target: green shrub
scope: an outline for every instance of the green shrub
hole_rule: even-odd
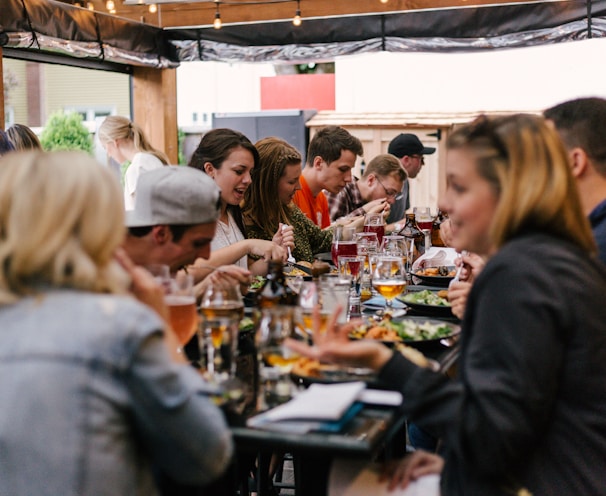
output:
[[[74,112],[66,114],[61,110],[52,114],[47,121],[40,136],[40,140],[43,148],[48,151],[59,150],[82,150],[87,152],[92,155],[94,147],[92,138],[88,130],[82,121],[82,116]]]

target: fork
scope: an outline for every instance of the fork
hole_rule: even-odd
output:
[[[288,263],[292,264],[296,263],[296,259],[294,257],[291,252],[290,246],[287,247],[288,252],[288,256],[287,261]],[[282,231],[284,231],[288,226],[283,224],[282,227]]]
[[[458,267],[456,271],[455,275],[451,281],[450,280],[449,286],[454,282],[458,282],[460,277],[461,272],[463,268],[464,263],[461,263]],[[467,250],[462,250],[459,256],[460,258],[468,254]]]

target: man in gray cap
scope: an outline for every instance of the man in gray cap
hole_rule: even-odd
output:
[[[401,133],[392,140],[388,147],[388,152],[398,158],[407,174],[408,178],[415,178],[421,170],[424,164],[424,155],[433,154],[437,150],[433,147],[425,147],[415,134],[407,133]],[[404,183],[402,190],[402,196],[394,202],[391,207],[390,214],[387,220],[387,224],[398,222],[404,218],[406,210],[410,208],[409,183],[408,179]]]
[[[127,235],[123,247],[133,262],[138,265],[167,264],[173,273],[191,264],[198,258],[208,259],[210,252],[210,244],[215,234],[216,222],[219,214],[220,198],[220,190],[212,179],[201,171],[190,167],[164,166],[141,175],[137,183],[137,195],[134,209],[126,212]],[[233,265],[221,267],[221,271],[215,271],[215,278],[219,276],[231,284],[247,285],[250,281],[250,271]],[[197,291],[202,291],[205,286],[200,286]]]

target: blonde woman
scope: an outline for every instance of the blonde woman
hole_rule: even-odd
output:
[[[81,152],[14,152],[0,158],[0,442],[3,451],[0,469],[0,494],[157,494],[150,466],[180,482],[203,485],[220,476],[228,464],[232,453],[231,437],[220,411],[203,395],[205,384],[196,370],[178,360],[176,340],[162,316],[167,316],[161,289],[146,270],[134,266],[118,249],[124,238],[124,215],[120,188],[111,171]],[[141,303],[128,293],[129,286]]]
[[[472,284],[462,325],[461,350],[456,379],[423,367],[423,360],[410,361],[377,342],[348,342],[342,334],[318,349],[303,349],[308,355],[322,360],[368,366],[379,371],[379,381],[403,392],[403,413],[420,426],[442,438],[445,462],[441,480],[441,495],[449,495],[574,494],[606,495],[603,473],[606,456],[606,310],[606,270],[596,255],[596,246],[571,173],[567,153],[555,130],[540,117],[521,114],[494,118],[483,117],[456,130],[448,139],[446,169],[447,189],[439,207],[448,213],[452,228],[452,245],[457,251],[468,250],[488,258],[485,266]],[[395,471],[396,480],[407,481],[407,470]]]
[[[135,201],[137,180],[141,174],[168,164],[170,160],[164,153],[152,147],[140,126],[132,122],[128,118],[120,116],[108,116],[100,126],[98,132],[99,140],[109,156],[120,164],[130,162],[124,176],[124,205],[126,210],[133,210]]]

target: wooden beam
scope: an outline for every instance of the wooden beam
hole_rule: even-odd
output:
[[[5,124],[5,110],[4,89],[3,65],[3,50],[0,46],[0,129],[4,130]]]
[[[378,0],[299,0],[302,19],[314,17],[338,17],[350,15],[402,12],[420,10],[478,6],[511,3],[529,3],[525,0],[390,0],[385,5]],[[163,27],[206,26],[212,25],[216,7],[214,2],[180,2],[178,3],[158,3],[158,11],[154,14],[149,13],[148,5],[116,5],[116,15]],[[296,9],[296,1],[288,1],[280,3],[252,5],[246,5],[246,1],[242,0],[239,5],[227,4],[219,4],[221,17],[223,24],[238,23],[249,23],[293,19]],[[104,2],[95,0],[95,8],[105,12]],[[544,0],[533,0],[540,4]],[[144,0],[149,3],[153,0]]]
[[[141,126],[153,146],[165,152],[170,160],[170,164],[178,164],[178,144],[176,90],[176,69],[158,69],[143,67],[134,67],[133,74],[133,120]]]

